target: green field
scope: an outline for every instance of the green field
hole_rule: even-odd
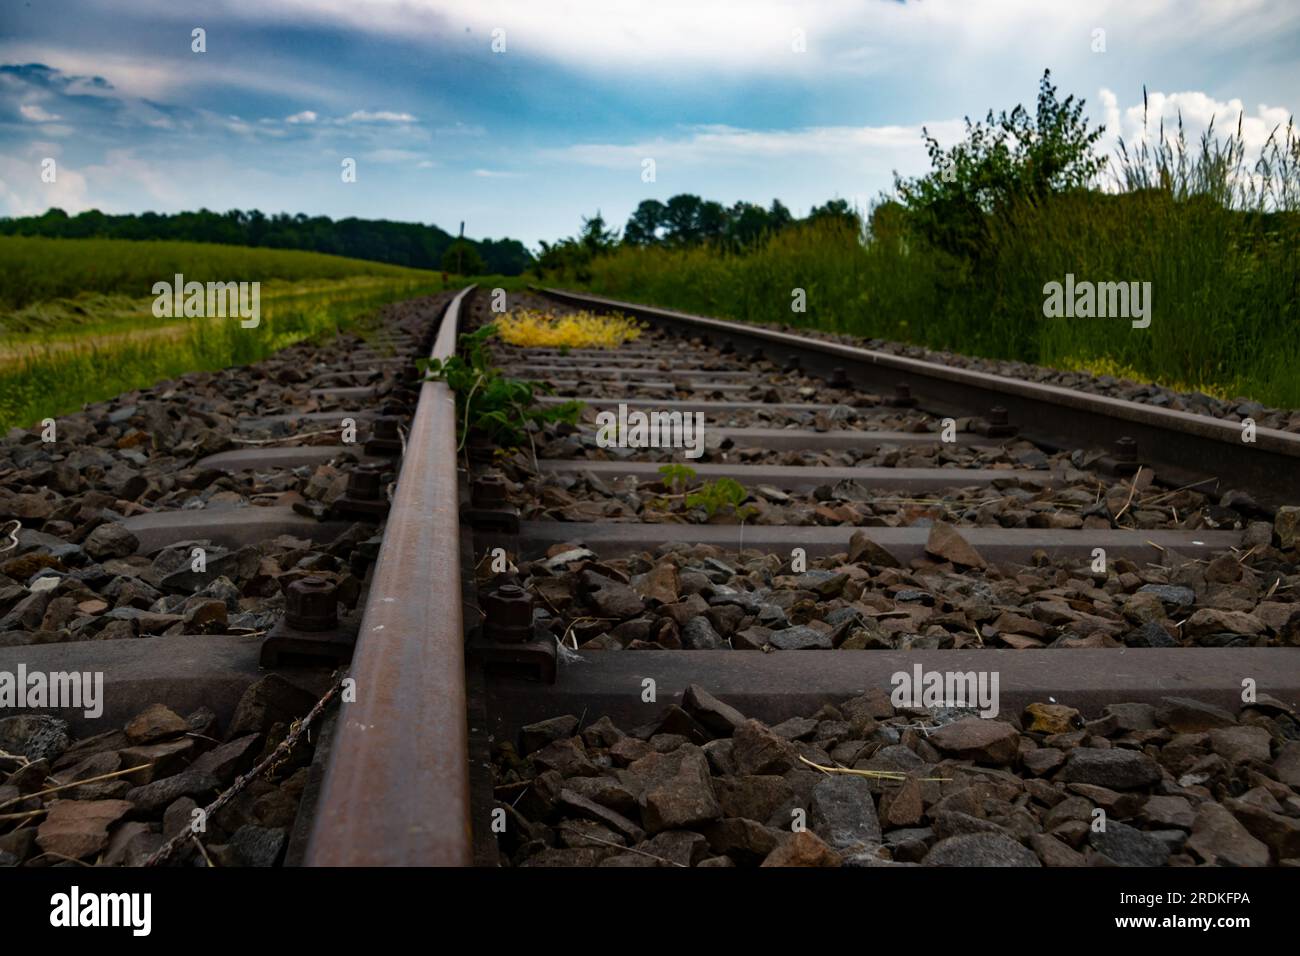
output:
[[[313,253],[190,243],[0,237],[0,358],[0,427],[25,426],[109,397],[187,373],[253,362],[302,339],[330,335],[345,327],[357,327],[381,305],[442,290],[442,274]],[[260,325],[246,329],[235,318],[156,318],[152,311],[154,282],[171,280],[178,271],[189,281],[261,281]]]

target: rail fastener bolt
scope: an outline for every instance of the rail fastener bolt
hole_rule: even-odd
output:
[[[910,388],[910,384],[906,382],[896,383],[894,396],[887,402],[891,407],[915,407],[917,403],[916,399],[912,394]]]
[[[480,463],[490,463],[498,447],[485,434],[472,430],[466,443],[466,452],[471,462]]]
[[[332,664],[346,663],[351,658],[357,635],[357,622],[342,623],[338,616],[338,586],[333,580],[311,574],[291,582],[284,590],[285,614],[269,631],[260,648],[261,666],[274,668],[290,662],[328,662]]]
[[[1115,441],[1111,453],[1098,461],[1097,465],[1099,469],[1106,473],[1118,476],[1126,476],[1133,475],[1146,465],[1140,460],[1138,445],[1135,439],[1129,436],[1122,436]]]
[[[337,627],[337,585],[324,577],[308,576],[291,582],[285,590],[286,607],[285,620],[291,628],[304,631],[324,631]]]
[[[977,433],[993,438],[1014,437],[1018,432],[1018,427],[1009,423],[1009,412],[1004,406],[994,406],[989,411],[983,423],[979,424],[976,428]]]
[[[391,415],[376,416],[372,421],[371,436],[363,445],[366,455],[395,455],[400,454],[402,447],[399,418]]]
[[[471,498],[472,506],[476,509],[490,509],[499,508],[507,502],[507,492],[505,478],[498,474],[485,474],[475,479],[471,486]]]
[[[383,481],[385,466],[377,463],[363,463],[356,466],[349,475],[346,493],[335,501],[333,508],[336,513],[343,516],[377,520],[387,515],[390,505],[384,493]]]
[[[533,606],[531,597],[523,587],[515,584],[503,584],[487,593],[480,604],[484,614],[483,635],[488,641],[514,643],[521,643],[532,638]]]

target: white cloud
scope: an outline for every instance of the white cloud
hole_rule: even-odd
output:
[[[488,55],[494,28],[506,30],[507,56],[541,57],[584,71],[675,75],[685,66],[711,70],[811,76],[833,69],[856,73],[878,73],[900,66],[946,72],[963,69],[974,56],[997,48],[1032,51],[1040,61],[1058,63],[1090,56],[1091,30],[1104,27],[1114,50],[1139,37],[1143,47],[1178,48],[1181,41],[1213,37],[1217,50],[1249,45],[1300,25],[1300,6],[1288,0],[1096,0],[1088,3],[1044,3],[1040,0],[929,0],[900,3],[889,0],[748,0],[742,5],[723,0],[565,0],[525,3],[513,0],[219,0],[225,11],[247,20],[312,20],[402,39],[427,37],[431,43],[453,42]],[[792,49],[795,30],[804,31],[807,53],[797,53]],[[148,0],[167,9],[171,0]]]
[[[20,112],[23,117],[31,121],[42,123],[56,121],[62,118],[61,116],[49,113],[38,104],[24,104],[20,106]]]
[[[1202,91],[1185,91],[1169,93],[1148,91],[1146,109],[1140,99],[1123,109],[1116,94],[1103,87],[1099,93],[1106,132],[1098,148],[1106,155],[1113,156],[1121,136],[1131,151],[1144,141],[1153,147],[1158,144],[1162,122],[1166,142],[1176,147],[1180,116],[1189,152],[1199,153],[1201,136],[1213,127],[1214,138],[1221,142],[1237,132],[1239,122],[1248,166],[1253,163],[1275,129],[1281,138],[1293,113],[1292,109],[1258,104],[1252,111],[1238,98],[1221,101]]]
[[[753,130],[717,125],[691,127],[675,138],[664,137],[630,144],[586,143],[543,152],[544,158],[612,169],[639,169],[644,158],[654,159],[660,171],[667,165],[710,166],[722,163],[751,166],[797,160],[830,163],[865,163],[887,169],[898,166],[902,172],[925,160],[921,126],[830,126],[783,130]],[[925,125],[941,143],[953,143],[962,135],[962,123],[957,120],[943,120]]]
[[[494,178],[498,179],[505,178],[517,178],[521,176],[521,173],[483,168],[477,168],[472,171],[472,175],[479,178]]]
[[[318,117],[316,112],[309,110],[305,110],[289,116],[285,118],[285,122],[292,124],[308,124],[315,123]]]
[[[200,68],[196,68],[193,55],[187,52],[184,59],[166,60],[127,53],[87,52],[67,47],[0,40],[0,59],[9,63],[41,63],[76,77],[103,77],[112,87],[107,88],[86,82],[79,83],[72,92],[118,99],[129,97],[163,100],[187,90],[203,91],[217,85],[225,85],[264,93],[293,96],[303,100],[329,101],[338,99],[339,91],[304,81],[290,73],[233,65],[234,61],[204,60]]]
[[[80,172],[65,165],[58,158],[62,150],[55,143],[33,143],[26,147],[20,155],[0,154],[0,213],[11,216],[38,215],[53,206],[75,214],[88,208],[86,179]],[[42,180],[42,161],[47,158],[55,158],[55,182],[47,183]]]
[[[417,121],[416,117],[408,113],[389,111],[372,111],[357,110],[337,122],[344,123],[356,122],[371,123],[412,123]]]
[[[422,154],[414,151],[390,148],[385,148],[371,151],[362,155],[364,159],[378,163],[399,163],[410,162],[420,159]]]

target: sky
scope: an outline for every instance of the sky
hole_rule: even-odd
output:
[[[1248,147],[1256,147],[1300,105],[1300,4],[1294,0],[651,0],[0,0],[0,217],[38,214],[49,208],[122,212],[241,209],[419,221],[478,238],[512,236],[530,245],[574,233],[594,211],[620,227],[640,200],[689,192],[727,203],[779,199],[799,215],[834,197],[866,208],[901,175],[927,171],[922,126],[947,145],[960,138],[964,117],[1034,102],[1042,70],[1050,68],[1060,93],[1084,97],[1092,121],[1107,127],[1102,150],[1143,137],[1143,86],[1148,90],[1149,129],[1182,116],[1189,135],[1242,123]],[[42,181],[42,162],[55,160],[55,182]],[[343,181],[345,159],[355,160],[355,182]],[[203,30],[203,52],[195,51],[194,30]]]

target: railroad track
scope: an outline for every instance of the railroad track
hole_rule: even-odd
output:
[[[577,397],[589,406],[578,429],[548,429],[528,450],[474,468],[485,498],[509,489],[500,515],[475,513],[474,548],[489,613],[510,617],[499,588],[523,587],[537,612],[534,683],[488,673],[483,710],[495,741],[496,806],[509,805],[514,836],[500,839],[501,859],[524,865],[611,865],[774,862],[926,862],[1078,863],[1097,854],[1119,862],[1270,861],[1294,852],[1292,840],[1213,847],[1209,834],[1221,817],[1208,798],[1250,789],[1200,772],[1154,746],[1143,790],[1160,796],[1145,819],[1124,775],[1092,774],[1065,749],[1086,743],[1083,762],[1105,747],[1140,754],[1145,740],[1203,731],[1264,741],[1267,761],[1293,738],[1300,687],[1295,551],[1276,551],[1275,517],[1289,547],[1300,437],[1272,430],[1243,445],[1240,425],[878,353],[781,332],[545,289],[550,304],[622,312],[647,322],[648,337],[614,352],[496,348],[506,373],[551,383],[553,404]],[[875,812],[856,817],[851,785],[802,763],[912,775],[961,757],[1061,789],[1027,796],[1030,821],[994,802],[955,819],[929,791],[920,806],[875,788]],[[978,720],[945,729],[951,713],[913,738],[862,726],[888,717],[914,736],[920,712],[892,710],[880,693],[917,668],[925,674],[997,674],[1002,716],[1020,720],[1016,746],[1043,750],[1025,762],[991,751]],[[698,461],[684,460],[681,448],[601,448],[595,415],[637,413],[702,413],[708,438]],[[666,784],[644,755],[682,741],[702,747],[720,804],[681,780],[683,756]],[[818,805],[818,832],[837,846],[777,845],[794,815]],[[1039,799],[1116,814],[1111,838],[1096,837]],[[737,482],[751,514],[705,518],[709,486]],[[790,782],[775,799],[754,797],[753,780],[779,772]],[[483,564],[498,547],[518,564],[507,576],[483,574]],[[585,780],[587,758],[619,780],[605,790]],[[1222,741],[1196,756],[1241,761]],[[691,466],[693,477],[671,479],[660,470],[669,462]],[[543,648],[564,647],[553,684]],[[1269,697],[1243,710],[1243,681]],[[1295,831],[1296,794],[1283,788],[1290,816],[1281,828]],[[671,503],[702,483],[698,508]],[[619,732],[637,737],[638,747],[610,749]],[[1263,825],[1234,806],[1252,834]]]
[[[285,477],[327,467],[342,451],[332,436],[300,436],[339,428],[338,411],[245,414],[242,426],[265,438],[298,434],[300,441],[219,451],[197,463],[202,474],[259,475],[255,485],[294,488],[294,506],[153,510],[124,520],[144,555],[199,538],[229,552],[287,535],[337,542],[359,517],[386,523],[347,552],[356,611],[338,626],[312,620],[313,594],[298,595],[297,626],[267,634],[206,638],[161,660],[152,639],[0,649],[0,658],[104,670],[119,724],[160,698],[181,715],[202,703],[234,718],[264,662],[296,687],[322,693],[355,634],[351,691],[299,779],[301,808],[285,862],[312,865],[523,865],[974,864],[1191,863],[1270,864],[1300,856],[1300,729],[1300,624],[1293,501],[1300,437],[1262,429],[1248,446],[1235,424],[876,353],[818,339],[545,289],[560,307],[617,308],[648,323],[644,338],[614,352],[493,348],[507,374],[552,383],[548,404],[579,397],[587,406],[577,426],[551,425],[508,455],[470,444],[468,460],[458,453],[453,395],[431,381],[406,396],[410,427],[382,426],[396,482],[357,468],[350,517]],[[361,415],[401,382],[414,348],[446,358],[462,333],[492,319],[487,295],[448,296],[432,345],[408,326],[389,338],[405,355],[354,354],[322,388]],[[698,460],[671,448],[602,448],[596,415],[622,412],[701,413],[705,432]],[[1001,721],[976,717],[981,700],[904,707],[889,699],[898,674],[989,677]],[[1099,808],[1112,826],[1092,829]]]

